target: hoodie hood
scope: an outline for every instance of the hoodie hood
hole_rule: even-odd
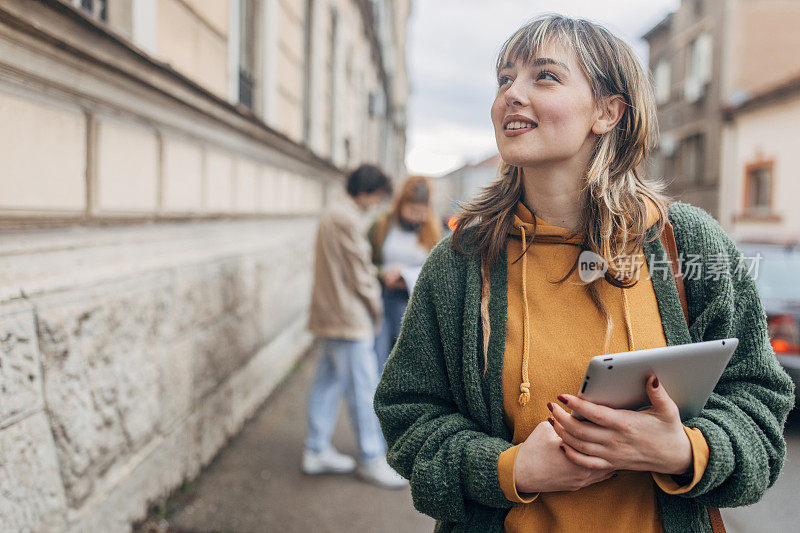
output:
[[[573,233],[564,228],[550,224],[532,213],[523,202],[519,202],[513,216],[513,220],[508,234],[521,237],[521,228],[524,228],[527,238],[534,234],[534,220],[535,222],[535,229],[536,241],[551,243],[574,244],[582,244],[584,239],[584,233]],[[650,228],[659,221],[660,215],[655,203],[647,197],[643,197],[646,207],[647,213],[646,228]]]
[[[530,358],[530,327],[531,321],[527,291],[527,245],[533,237],[532,246],[551,244],[560,244],[581,247],[584,243],[585,237],[584,233],[574,233],[567,229],[550,224],[532,214],[530,210],[520,201],[513,216],[513,220],[508,236],[521,238],[523,252],[521,257],[522,267],[522,299],[524,308],[523,325],[523,349],[519,403],[522,407],[530,400],[530,383],[528,373],[528,369]],[[627,338],[628,350],[635,350],[627,291],[625,287],[620,287]],[[644,196],[647,212],[647,218],[646,227],[649,228],[659,221],[659,212],[653,201]],[[609,323],[607,331],[610,335],[611,324]]]

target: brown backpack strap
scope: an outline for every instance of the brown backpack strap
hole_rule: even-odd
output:
[[[678,259],[678,252],[673,227],[670,221],[667,218],[664,230],[660,237],[662,243],[669,259],[671,268],[682,308],[688,327],[689,321],[688,308],[683,277]],[[708,516],[713,533],[726,533],[726,531],[719,508],[707,507]]]
[[[683,275],[680,269],[680,264],[678,258],[678,254],[673,227],[668,218],[665,222],[664,230],[660,236],[661,242],[668,256],[681,305],[687,325],[689,324],[688,306],[687,303]]]
[[[727,533],[719,509],[711,507],[707,507],[707,510],[712,530],[713,533]]]

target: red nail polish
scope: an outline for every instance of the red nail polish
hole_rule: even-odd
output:
[[[566,405],[568,403],[568,399],[563,395],[558,395],[557,399]]]
[[[552,417],[548,417],[547,421],[554,427],[554,418]]]
[[[658,388],[659,384],[658,378],[656,376],[653,381],[653,388]]]
[[[548,402],[547,404],[547,408],[548,408],[550,412],[553,412],[553,406],[551,402]]]

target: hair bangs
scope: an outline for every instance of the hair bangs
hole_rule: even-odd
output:
[[[496,66],[497,73],[509,64],[519,62],[528,63],[539,57],[541,53],[548,45],[553,44],[564,46],[569,46],[571,41],[567,29],[560,19],[539,18],[519,28],[503,45],[498,55]]]

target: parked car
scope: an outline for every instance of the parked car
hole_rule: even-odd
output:
[[[757,269],[753,269],[753,273],[763,305],[766,311],[771,344],[779,361],[792,378],[798,391],[800,391],[800,246],[796,245],[782,246],[783,245],[742,243],[739,248],[747,259],[760,256]]]

